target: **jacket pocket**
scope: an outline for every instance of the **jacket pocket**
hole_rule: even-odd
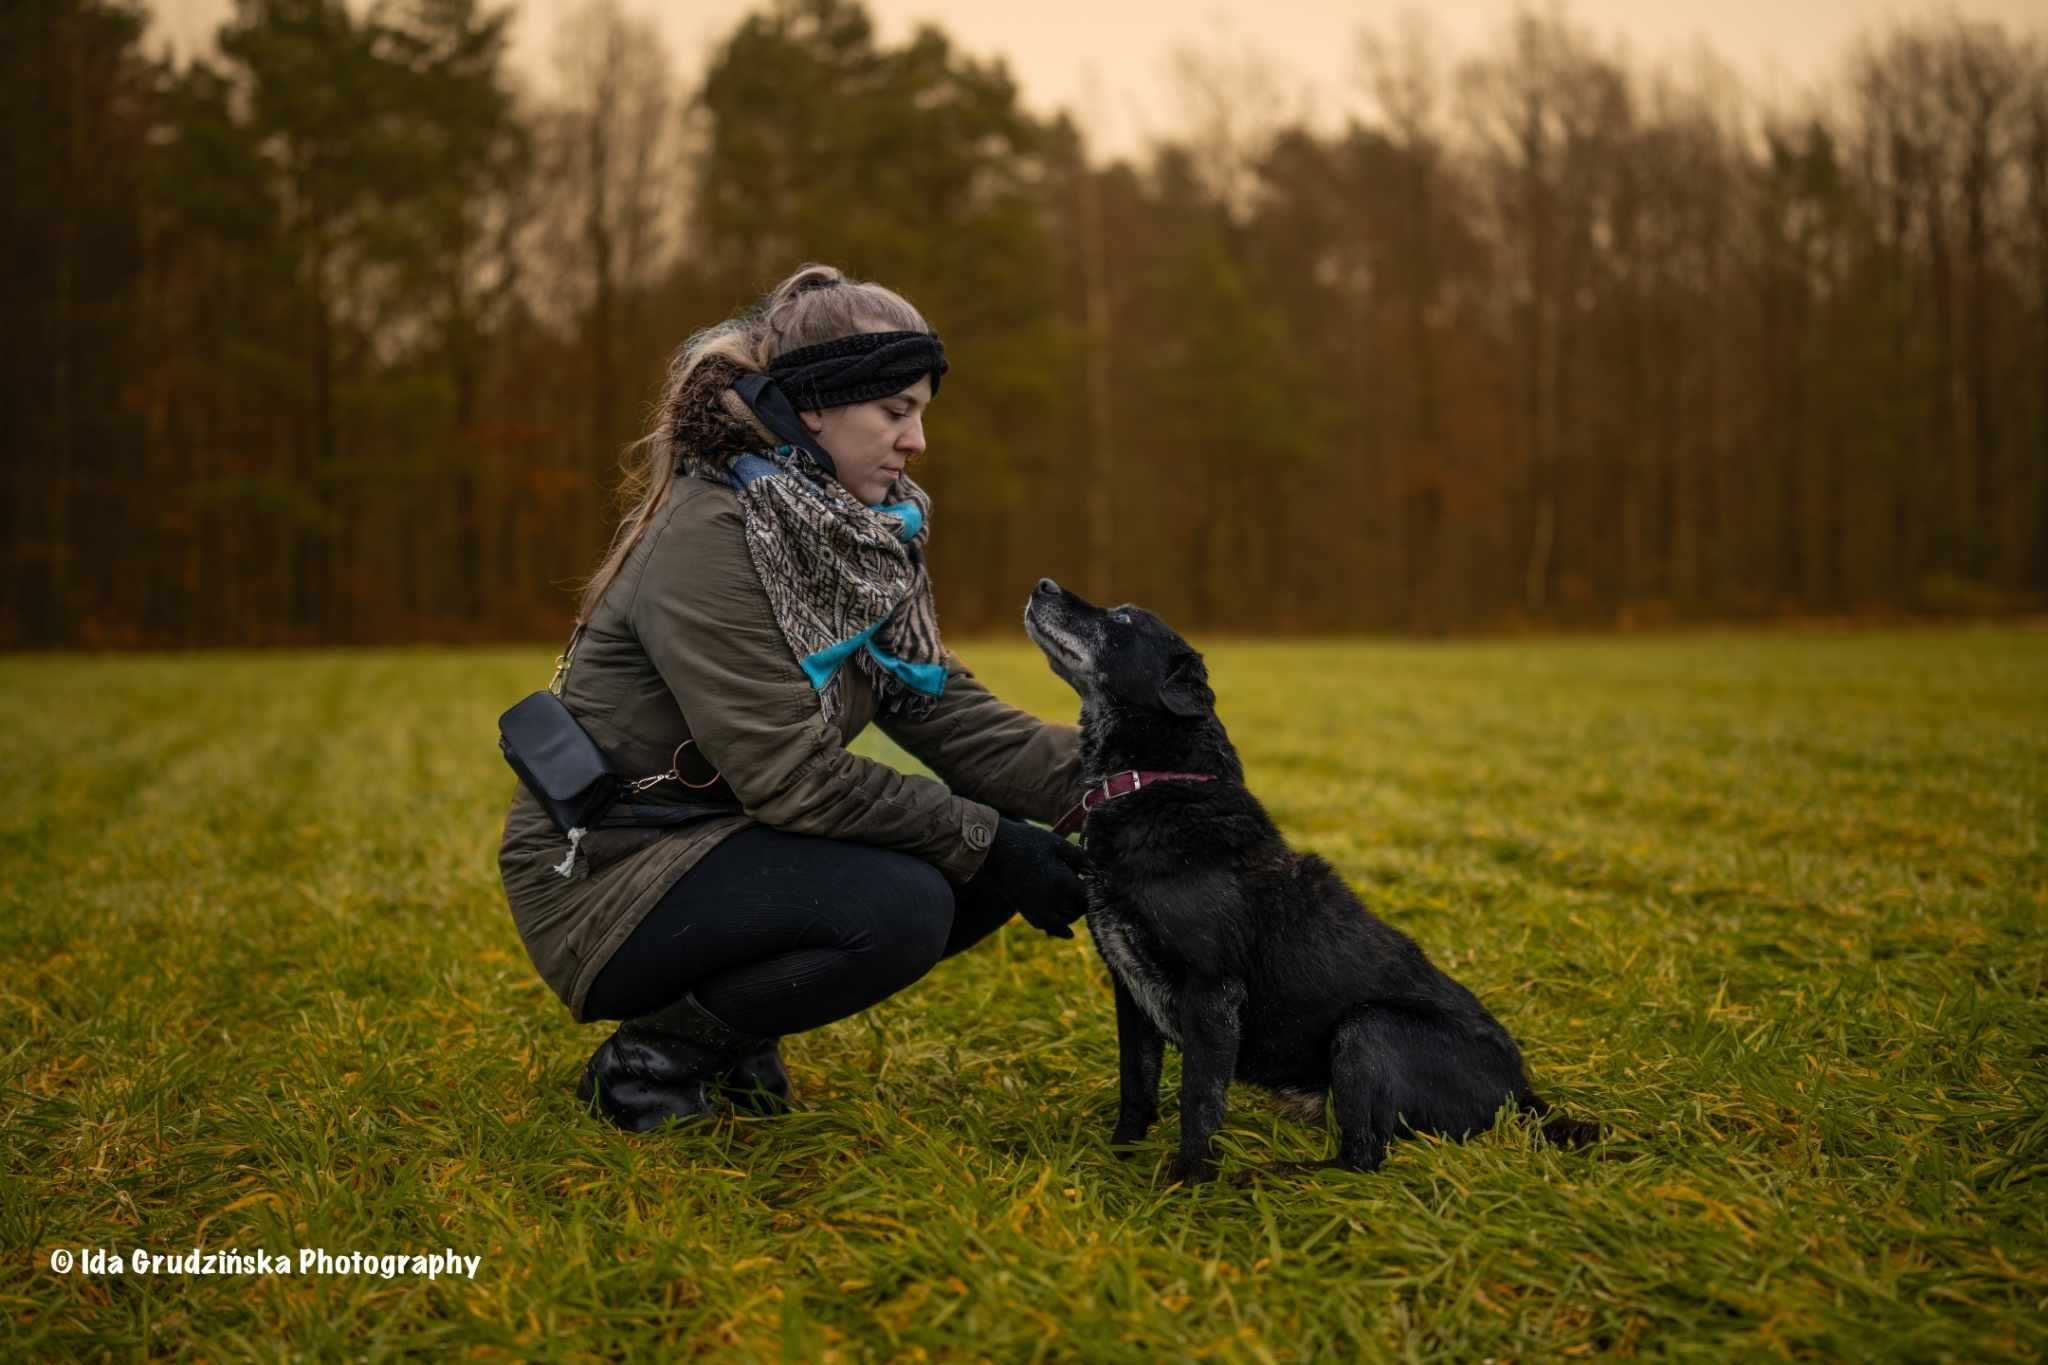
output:
[[[589,873],[593,875],[650,847],[672,831],[671,827],[627,827],[607,828],[601,827],[585,833],[580,846]]]
[[[636,805],[628,801],[615,806],[583,839],[581,846],[588,874],[596,874],[608,866],[635,855],[676,830],[709,819],[739,814],[739,807],[716,804],[688,805]]]

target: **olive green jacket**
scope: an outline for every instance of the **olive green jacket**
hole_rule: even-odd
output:
[[[537,802],[520,787],[507,816],[500,853],[501,875],[516,926],[539,973],[581,1023],[591,981],[664,893],[719,841],[756,822],[799,833],[898,849],[931,862],[957,886],[977,872],[995,832],[997,814],[1051,822],[1078,798],[1081,787],[1077,734],[1073,727],[1047,724],[993,697],[949,651],[945,692],[930,715],[916,721],[884,719],[882,730],[944,780],[911,776],[845,748],[875,715],[874,697],[861,670],[843,667],[845,705],[834,723],[823,719],[816,694],[780,631],[745,544],[739,505],[730,489],[699,479],[681,479],[606,591],[576,646],[562,694],[565,703],[625,777],[664,772],[682,741],[695,740],[681,767],[685,777],[702,782],[714,767],[741,810],[669,828],[596,829],[586,836],[566,878],[557,872],[569,845]],[[634,801],[690,797],[671,781]]]

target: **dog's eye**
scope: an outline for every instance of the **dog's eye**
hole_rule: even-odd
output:
[[[1119,609],[1110,613],[1110,619],[1115,622],[1121,624],[1129,624],[1131,620],[1130,614],[1127,611]]]

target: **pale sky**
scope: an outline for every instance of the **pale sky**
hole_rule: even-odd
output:
[[[966,53],[1005,56],[1028,106],[1044,114],[1062,106],[1074,110],[1098,154],[1129,154],[1181,124],[1181,108],[1171,76],[1171,55],[1177,44],[1263,54],[1292,85],[1287,99],[1310,110],[1327,126],[1356,104],[1356,36],[1363,27],[1391,30],[1405,8],[1426,9],[1454,57],[1494,42],[1519,7],[1515,0],[1261,0],[1255,5],[1171,0],[867,0],[884,43],[900,41],[921,21],[935,21]],[[1573,0],[1566,12],[1605,42],[1624,42],[1635,62],[1683,62],[1703,42],[1760,94],[1791,100],[1828,75],[1855,35],[1937,7],[1884,0]],[[666,37],[686,84],[700,71],[710,46],[757,5],[746,0],[620,0],[624,9],[652,20]],[[537,81],[547,81],[556,26],[578,0],[521,0],[515,20],[514,63]],[[153,0],[152,45],[168,41],[184,54],[208,39],[230,10],[229,0]],[[2048,8],[2038,0],[1955,0],[1939,9],[2005,23],[2014,30],[2048,34]]]

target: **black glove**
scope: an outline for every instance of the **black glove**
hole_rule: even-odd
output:
[[[1016,913],[1050,936],[1072,939],[1071,922],[1087,913],[1086,889],[1078,873],[1087,865],[1085,850],[1048,830],[1009,817],[1000,817],[996,836],[977,872],[962,889]]]

